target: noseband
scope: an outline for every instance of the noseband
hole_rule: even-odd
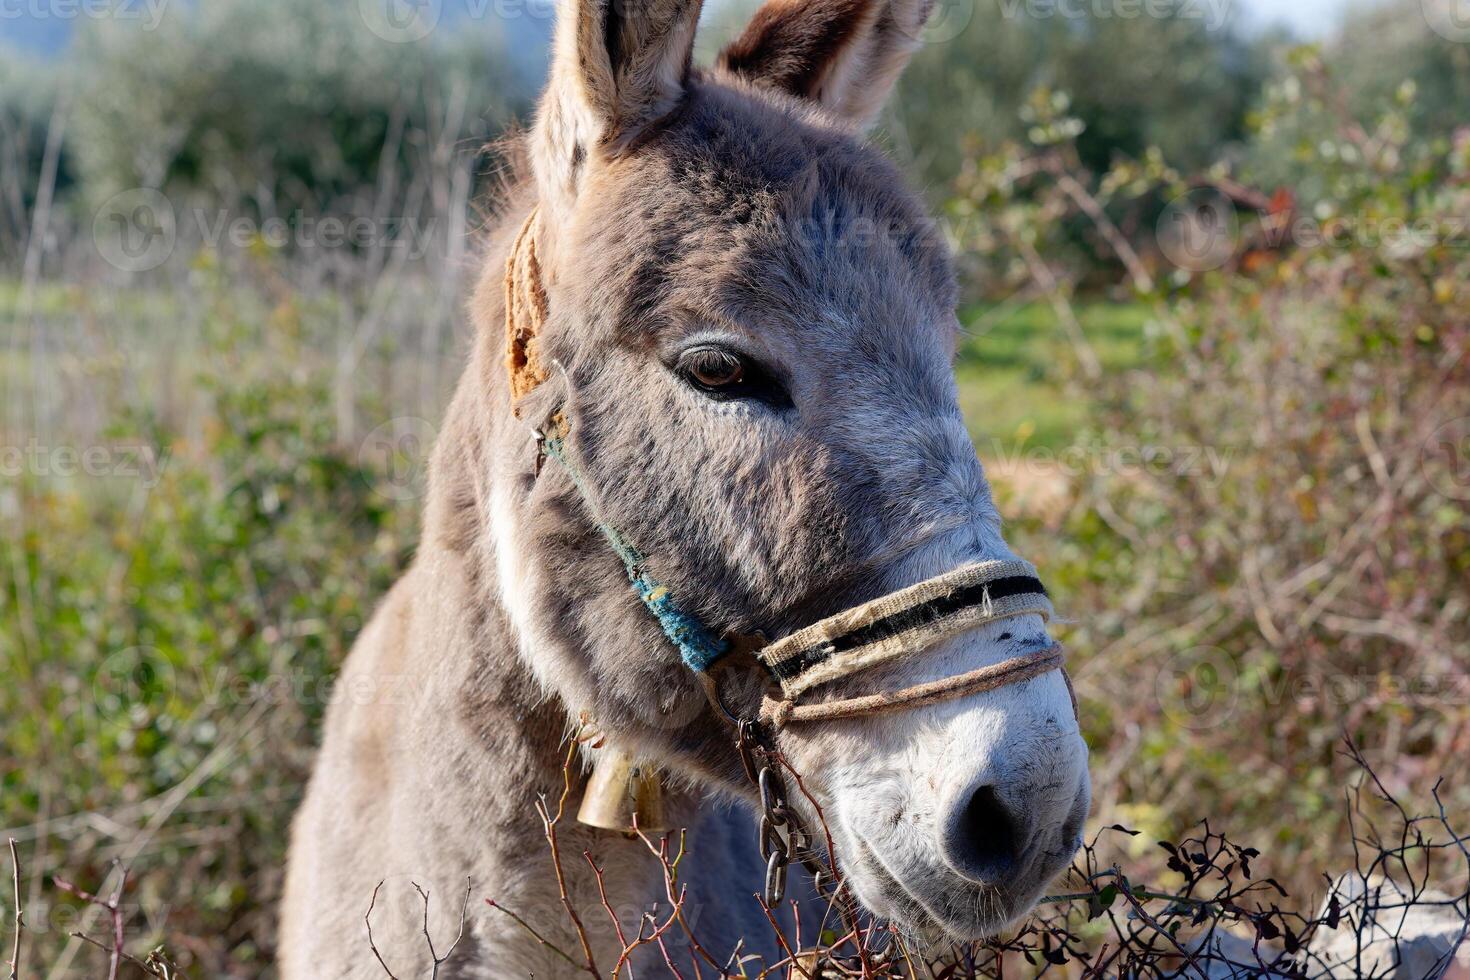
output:
[[[568,475],[603,536],[623,563],[632,588],[700,682],[713,708],[732,723],[745,772],[759,791],[763,810],[761,852],[768,862],[765,897],[769,906],[782,900],[787,862],[796,854],[796,838],[808,837],[789,806],[772,735],[789,725],[841,720],[927,705],[1005,687],[1059,670],[1077,714],[1077,702],[1059,643],[975,670],[893,691],[803,704],[812,690],[930,649],[943,641],[1000,620],[1035,614],[1049,621],[1054,610],[1034,567],[1020,559],[976,562],[832,615],[769,644],[746,637],[732,641],[707,626],[650,573],[645,556],[602,514],[597,495],[572,452],[570,425],[563,407],[558,404],[535,430],[540,457],[554,459]],[[550,373],[538,347],[549,306],[534,238],[537,213],[534,209],[515,239],[506,266],[507,365],[513,404],[542,384]],[[770,680],[757,719],[730,710],[721,696],[718,673],[740,651],[750,650]],[[823,870],[809,864],[820,887]]]

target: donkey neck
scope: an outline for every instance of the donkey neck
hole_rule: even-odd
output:
[[[487,319],[447,414],[434,452],[423,536],[426,559],[437,552],[462,571],[460,596],[425,596],[431,606],[454,605],[452,615],[465,622],[469,649],[443,654],[435,665],[446,693],[456,706],[455,718],[442,721],[470,730],[477,758],[474,788],[482,821],[473,829],[478,849],[492,867],[503,869],[496,901],[522,914],[534,908],[541,919],[560,919],[545,829],[534,803],[541,795],[555,812],[564,787],[571,784],[558,833],[571,887],[584,910],[599,908],[601,901],[582,854],[589,850],[606,870],[607,897],[616,909],[644,909],[664,896],[661,870],[642,841],[578,825],[575,817],[594,750],[579,747],[569,756],[569,738],[582,722],[555,692],[539,659],[551,656],[525,628],[525,611],[513,609],[518,583],[505,581],[517,571],[505,552],[515,550],[517,510],[534,465],[535,451],[529,430],[512,416],[494,316],[479,308]],[[669,793],[670,816],[687,826],[702,803],[700,793],[686,788]],[[509,927],[503,941],[517,945],[527,938]],[[539,875],[524,873],[535,862],[547,865]],[[557,928],[556,921],[538,921],[537,928]]]
[[[502,754],[516,764],[497,770],[510,783],[535,782],[519,789],[549,792],[561,784],[568,738],[575,726],[564,703],[539,680],[524,655],[533,645],[522,635],[507,599],[515,590],[503,581],[508,567],[499,552],[505,545],[496,523],[514,519],[513,500],[519,462],[528,459],[529,438],[512,416],[492,346],[483,330],[448,410],[435,447],[423,531],[424,549],[448,552],[463,572],[464,592],[458,599],[472,649],[448,659],[443,668],[454,674],[460,718],[469,725],[493,758]]]

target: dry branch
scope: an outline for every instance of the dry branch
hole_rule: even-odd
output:
[[[682,913],[686,890],[678,881],[678,867],[687,854],[682,834],[677,855],[671,856],[671,839],[639,836],[664,873],[664,889],[673,909],[663,921],[644,913],[636,934],[624,929],[607,898],[603,870],[589,851],[584,853],[622,950],[609,975],[555,947],[510,910],[499,907],[532,936],[580,970],[599,978],[621,978],[635,949],[656,944],[670,976],[684,977],[663,939],[677,926],[689,936],[695,977],[706,962],[720,975],[758,980],[815,976],[861,980],[968,980],[1004,976],[1007,958],[1023,959],[1036,970],[1092,978],[1165,978],[1235,975],[1309,978],[1326,977],[1331,967],[1321,944],[1346,928],[1362,962],[1379,920],[1372,914],[1418,907],[1451,906],[1461,913],[1470,897],[1470,839],[1453,828],[1436,791],[1437,817],[1417,817],[1388,791],[1354,745],[1347,752],[1364,774],[1357,794],[1349,800],[1359,854],[1357,876],[1363,881],[1394,881],[1398,902],[1375,897],[1369,914],[1349,916],[1335,892],[1315,915],[1281,908],[1288,895],[1273,878],[1261,877],[1251,865],[1263,860],[1257,850],[1234,842],[1205,823],[1195,835],[1176,842],[1161,842],[1171,872],[1183,882],[1177,887],[1146,886],[1130,879],[1119,866],[1099,860],[1100,840],[1108,834],[1137,834],[1120,826],[1106,827],[1084,846],[1072,874],[1079,887],[1043,899],[1036,914],[1011,936],[953,950],[932,959],[920,959],[891,927],[871,921],[845,902],[842,910],[854,923],[839,937],[824,929],[815,937],[787,934],[773,910],[756,896],[781,955],[775,964],[735,951],[723,966],[695,939]],[[1453,899],[1434,898],[1429,883],[1454,855],[1464,861],[1466,881]],[[1382,799],[1393,818],[1393,833],[1383,833],[1367,816],[1367,805]],[[581,918],[564,888],[564,912],[576,931]],[[551,846],[559,818],[541,804]],[[1081,927],[1089,921],[1107,927],[1103,937]],[[1392,936],[1396,957],[1402,936]],[[1441,957],[1447,967],[1454,950]]]
[[[384,883],[380,881],[375,887],[371,897],[369,906],[364,916],[369,946],[375,957],[384,971],[391,980],[399,980],[388,966],[376,944],[372,932],[371,917],[375,907],[378,895]]]
[[[156,948],[142,958],[131,955],[125,950],[125,913],[121,904],[128,878],[127,868],[120,866],[118,885],[106,900],[57,876],[52,879],[57,888],[79,899],[91,907],[97,907],[108,913],[112,928],[112,941],[111,946],[79,930],[68,934],[71,939],[94,947],[108,954],[108,980],[116,980],[123,961],[132,963],[147,975],[162,980],[177,980],[177,968],[165,953],[162,947]]]
[[[51,879],[59,889],[107,912],[107,917],[112,923],[112,946],[105,946],[81,932],[72,933],[73,937],[107,951],[107,980],[118,980],[118,968],[122,967],[123,951],[123,927],[122,894],[128,885],[128,868],[122,866],[118,876],[118,884],[108,898],[102,898],[61,879]]]
[[[536,809],[543,822],[544,834],[549,846],[561,903],[578,936],[585,962],[585,970],[596,979],[602,977],[597,967],[587,932],[580,916],[569,896],[557,835],[557,828],[565,814],[565,806],[571,790],[571,774],[570,769],[576,748],[576,740],[569,740],[568,751],[563,763],[563,786],[554,818],[550,813],[544,797],[536,802]]]
[[[464,936],[469,896],[472,889],[471,879],[467,878],[465,891],[462,901],[457,933],[453,942],[442,956],[436,950],[429,928],[430,894],[416,882],[409,882],[423,902],[422,933],[432,961],[430,980],[437,980],[441,967],[453,954]],[[370,949],[390,980],[399,980],[389,967],[377,946],[372,932],[371,917],[376,905],[376,901],[384,882],[380,881],[374,889],[364,920]]]
[[[21,867],[16,840],[12,838],[8,841],[13,871],[13,891],[15,904],[14,917],[14,942],[9,963],[9,980],[18,980],[24,925],[23,907],[20,887]]]

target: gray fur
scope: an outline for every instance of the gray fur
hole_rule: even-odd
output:
[[[564,0],[551,83],[485,255],[484,278],[472,304],[477,339],[435,448],[422,544],[413,566],[364,630],[345,668],[309,793],[294,824],[280,956],[286,980],[381,976],[362,921],[375,885],[386,880],[373,921],[375,942],[399,977],[428,975],[414,880],[432,891],[431,930],[441,953],[453,937],[466,878],[472,886],[466,939],[445,969],[451,977],[571,977],[576,971],[483,901],[494,898],[576,957],[533,800],[560,792],[563,739],[583,712],[612,740],[659,762],[670,773],[671,811],[690,831],[685,874],[700,940],[723,957],[743,935],[749,948],[776,958],[770,931],[753,897],[761,877],[745,787],[729,734],[635,595],[563,471],[551,464],[537,475],[531,428],[512,413],[504,363],[503,269],[509,244],[535,205],[551,305],[541,347],[558,369],[520,408],[529,420],[564,398],[579,455],[607,516],[650,556],[654,573],[717,630],[778,634],[971,559],[1007,556],[988,488],[958,415],[952,369],[955,289],[947,251],[895,168],[853,136],[853,120],[745,77],[687,69],[692,30],[622,28],[620,37],[667,48],[620,53],[629,65],[662,67],[621,85],[616,60],[587,68],[588,18],[603,16],[596,0]],[[979,889],[926,862],[912,898],[883,878],[867,846],[888,832],[931,836],[953,788],[914,778],[900,761],[934,731],[974,758],[1000,759],[1043,833],[1066,836],[1087,804],[1074,775],[1085,756],[1056,674],[958,704],[783,735],[782,746],[858,852],[842,859],[874,883],[859,898],[923,938],[944,922],[983,932],[1024,912],[1039,887]],[[664,894],[657,867],[640,842],[575,825],[576,786],[560,841],[575,901],[592,930],[605,974],[617,957],[582,851],[595,853],[626,926]],[[781,374],[795,404],[789,409],[708,400],[669,370],[676,352],[699,335],[733,340]],[[1045,641],[1042,623],[1032,616],[943,649],[927,660],[832,685],[834,697],[957,671]],[[659,3],[657,16],[688,26],[696,3]],[[890,25],[908,0],[884,0],[893,10],[856,26]],[[954,740],[966,724],[990,741],[970,747]]]

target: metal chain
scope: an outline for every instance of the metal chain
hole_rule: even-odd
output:
[[[773,908],[783,901],[792,857],[801,839],[794,812],[789,808],[786,783],[768,739],[759,722],[752,719],[743,719],[738,724],[737,745],[746,775],[759,790],[761,805],[759,843],[761,856],[767,862],[763,897],[767,906]]]

